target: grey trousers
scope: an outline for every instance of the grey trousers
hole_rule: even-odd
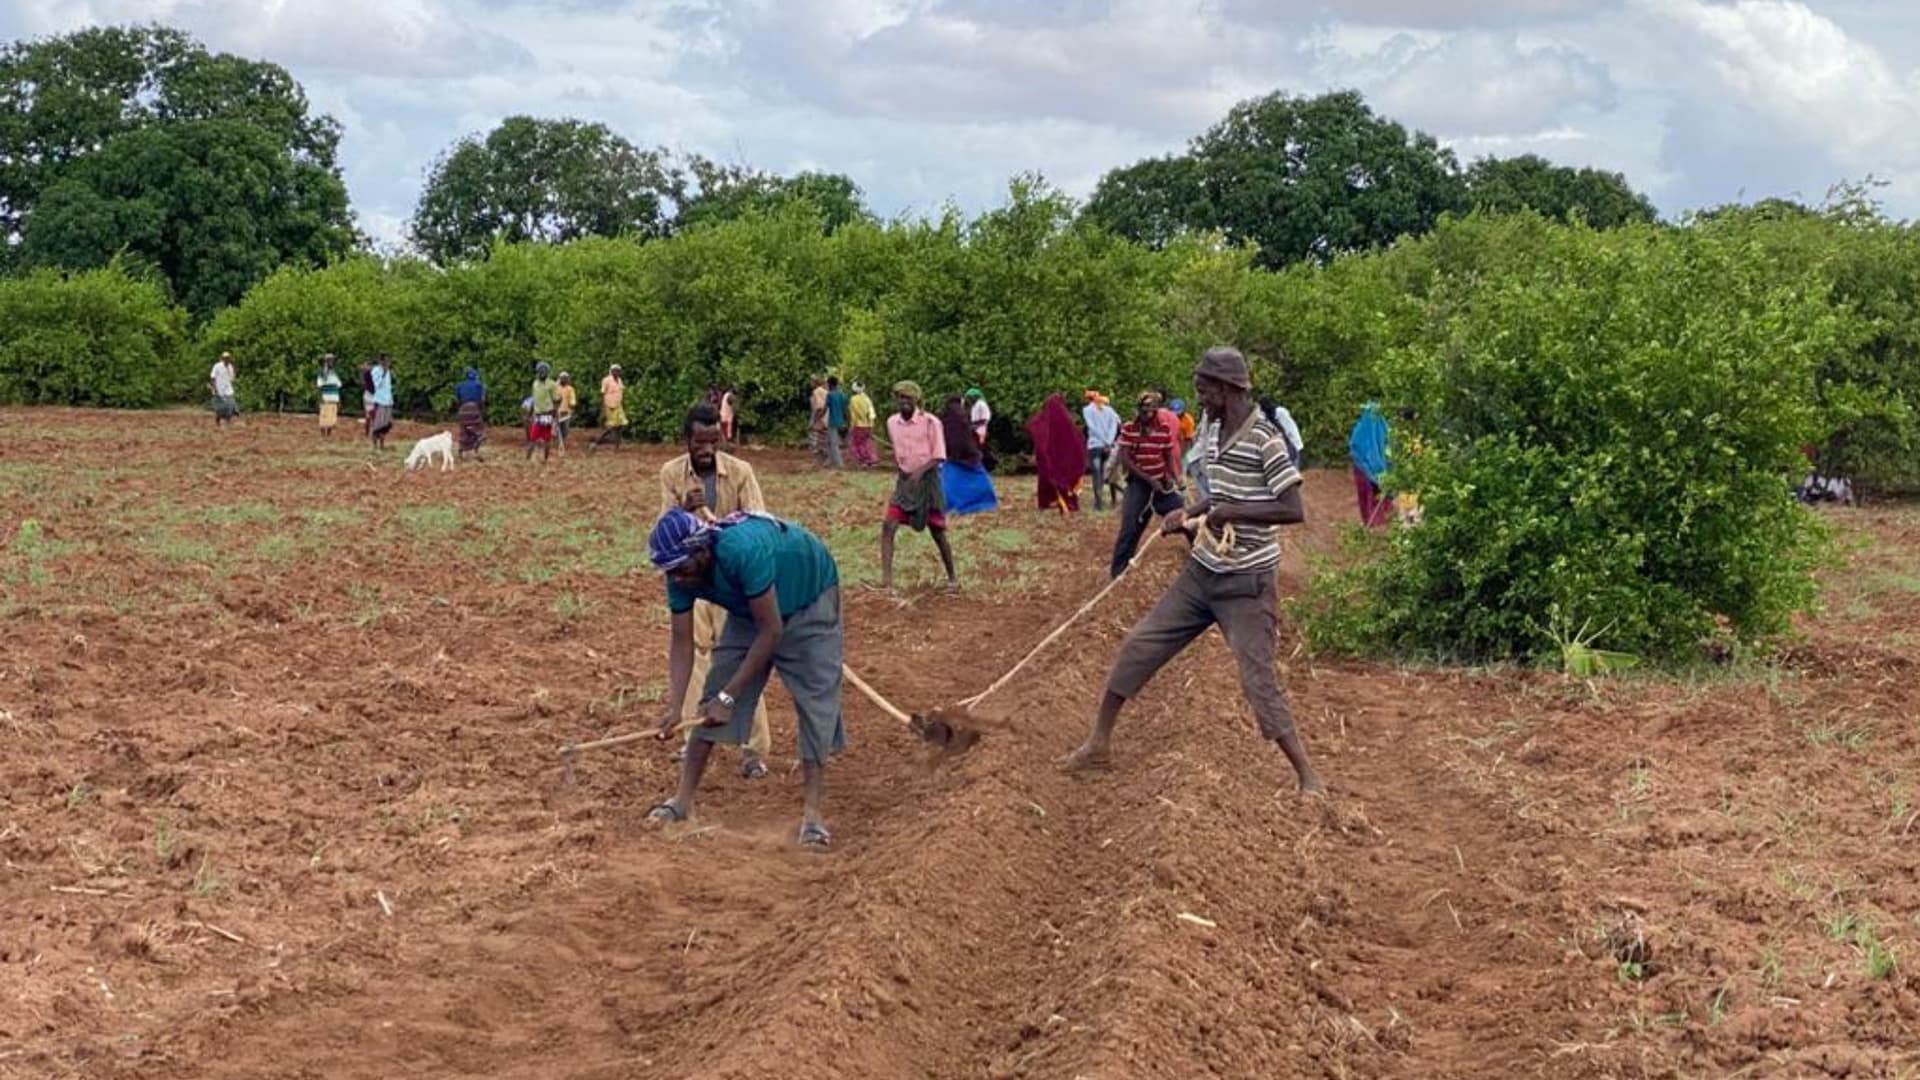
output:
[[[1295,733],[1295,718],[1274,673],[1277,627],[1275,574],[1272,570],[1233,574],[1215,574],[1193,560],[1160,601],[1130,633],[1116,657],[1105,689],[1126,699],[1135,698],[1159,670],[1210,627],[1218,624],[1237,661],[1242,690],[1266,739],[1277,740]]]

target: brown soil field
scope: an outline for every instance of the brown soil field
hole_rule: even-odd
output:
[[[1578,681],[1540,670],[1428,668],[1314,659],[1286,628],[1283,679],[1333,798],[1300,801],[1283,758],[1257,739],[1224,645],[1210,633],[1160,677],[1123,718],[1111,772],[1075,781],[1052,765],[1083,736],[1115,646],[1177,571],[1182,553],[1161,544],[1088,621],[1035,664],[992,709],[1004,722],[967,755],[941,762],[867,701],[848,695],[849,752],[830,773],[831,854],[795,850],[799,795],[790,710],[773,695],[774,775],[749,783],[720,754],[694,821],[661,831],[643,818],[672,782],[667,747],[654,741],[581,756],[570,784],[555,753],[562,743],[632,730],[656,716],[665,683],[663,592],[644,558],[663,447],[574,456],[545,468],[519,460],[506,430],[489,461],[448,474],[401,471],[416,425],[380,460],[351,436],[321,442],[309,418],[250,416],[218,433],[204,414],[6,410],[0,428],[0,1077],[880,1078],[1920,1076],[1920,749],[1920,511],[1896,506],[1833,512],[1845,556],[1828,574],[1825,608],[1783,653],[1680,673]],[[903,533],[901,594],[847,590],[848,662],[903,707],[925,709],[982,689],[1102,583],[1113,517],[1033,514],[1027,480],[1007,479],[1003,512],[955,528],[967,589],[942,596],[929,544]],[[884,477],[819,475],[789,451],[751,453],[774,507],[827,537],[851,582],[872,578]],[[1345,474],[1314,472],[1282,577],[1290,595],[1354,510]]]

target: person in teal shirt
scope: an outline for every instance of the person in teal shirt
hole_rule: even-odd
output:
[[[660,517],[650,537],[650,560],[665,576],[671,628],[667,701],[657,727],[658,738],[668,739],[680,722],[693,666],[693,610],[696,599],[712,603],[728,612],[701,695],[700,722],[687,746],[675,795],[651,809],[649,820],[668,824],[686,820],[715,742],[740,745],[750,737],[752,716],[770,675],[777,671],[796,708],[798,743],[804,778],[804,804],[799,840],[803,846],[826,848],[832,840],[821,814],[826,763],[846,747],[841,704],[843,637],[837,565],[824,543],[800,525],[761,514],[736,514],[714,522],[673,506]]]
[[[843,466],[842,448],[848,431],[850,398],[841,385],[837,376],[830,376],[827,381],[827,431],[829,455],[832,468],[838,469]]]

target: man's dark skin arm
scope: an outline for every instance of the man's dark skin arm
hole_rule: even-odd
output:
[[[1216,506],[1209,500],[1202,500],[1164,519],[1161,530],[1168,533],[1185,530],[1187,522],[1204,516],[1211,527],[1237,523],[1262,526],[1269,525],[1290,525],[1303,523],[1305,519],[1304,505],[1301,493],[1302,484],[1295,484],[1276,499],[1250,503],[1224,503]]]
[[[673,613],[671,617],[671,636],[669,650],[669,681],[664,712],[657,723],[657,737],[663,739],[670,735],[682,714],[692,672],[694,653],[691,610],[683,613]]]
[[[756,636],[745,657],[733,677],[721,691],[736,700],[746,687],[769,668],[784,632],[784,623],[780,616],[776,587],[769,587],[768,591],[748,601],[756,628]],[[730,708],[721,705],[717,696],[701,704],[703,726],[722,726],[732,719]]]

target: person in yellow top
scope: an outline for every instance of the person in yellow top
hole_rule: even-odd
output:
[[[556,422],[556,441],[562,457],[564,457],[570,428],[578,403],[577,391],[568,372],[562,371],[558,377],[558,388]]]
[[[689,410],[682,428],[687,453],[668,461],[660,471],[661,513],[677,505],[699,516],[723,517],[738,512],[767,512],[766,503],[752,466],[743,460],[719,450],[723,437],[718,409],[703,403]],[[692,609],[694,665],[688,686],[702,686],[728,612],[713,604],[699,600]],[[741,775],[749,780],[767,776],[764,756],[771,745],[764,697],[755,708],[748,740],[742,748]],[[701,704],[691,694],[683,709],[683,721],[698,716]]]
[[[604,444],[611,439],[616,449],[621,445],[628,421],[624,409],[624,398],[625,388],[621,365],[613,364],[601,384],[603,431],[589,447],[590,450]]]
[[[876,411],[873,403],[860,382],[853,383],[853,394],[849,402],[850,448],[853,458],[863,468],[872,468],[878,464],[879,459],[874,438]]]

